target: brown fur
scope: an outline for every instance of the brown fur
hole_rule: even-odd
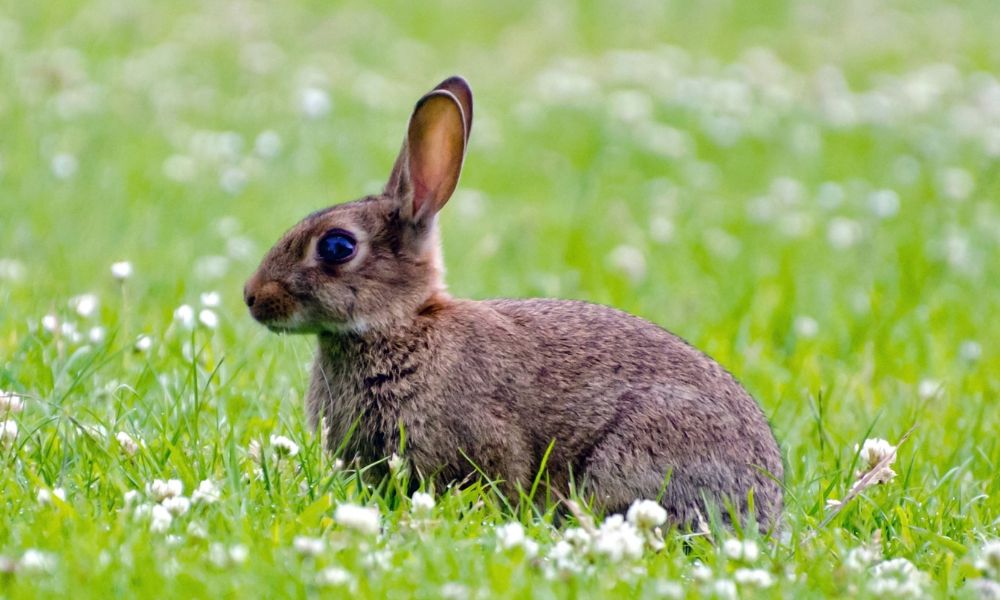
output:
[[[369,464],[400,449],[400,427],[406,432],[406,456],[419,475],[444,483],[463,480],[474,471],[469,459],[489,475],[503,480],[508,491],[531,485],[549,445],[555,442],[546,466],[549,485],[565,494],[572,479],[603,508],[621,512],[636,498],[656,498],[667,483],[661,501],[675,523],[684,525],[729,506],[745,517],[752,492],[757,518],[764,527],[780,521],[783,470],[778,446],[759,406],[724,368],[676,336],[644,320],[605,306],[549,299],[472,301],[449,298],[442,281],[436,217],[458,175],[471,121],[471,92],[463,81],[453,77],[434,90],[435,112],[417,110],[384,194],[336,206],[306,217],[274,246],[246,286],[247,303],[254,318],[276,331],[318,334],[319,344],[308,395],[308,411],[314,424],[325,416],[332,446],[339,445],[354,422],[358,423],[347,450]],[[316,255],[316,241],[332,228],[350,231],[358,240],[357,255],[343,265],[328,265]],[[410,173],[433,174],[413,186]],[[442,110],[441,98],[454,102],[455,110]]]

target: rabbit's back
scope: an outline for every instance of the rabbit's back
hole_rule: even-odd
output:
[[[749,489],[754,489],[759,516],[770,521],[780,513],[782,465],[777,445],[761,409],[736,380],[715,361],[671,333],[647,321],[609,307],[579,301],[541,300],[491,300],[484,304],[517,326],[529,341],[521,367],[528,391],[521,397],[535,440],[556,440],[553,468],[562,460],[577,478],[586,481],[601,503],[611,509],[622,509],[635,498],[656,496],[669,476],[665,503],[679,522],[691,522],[705,492],[721,496],[743,513]]]

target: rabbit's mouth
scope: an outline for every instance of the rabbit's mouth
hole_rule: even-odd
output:
[[[324,332],[323,328],[301,322],[301,320],[293,318],[279,321],[261,322],[270,332],[278,334],[318,334]]]

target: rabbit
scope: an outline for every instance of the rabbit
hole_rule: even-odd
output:
[[[548,299],[472,301],[450,297],[445,288],[437,216],[456,188],[466,153],[473,116],[472,91],[464,79],[456,76],[444,81],[416,102],[401,150],[382,193],[316,211],[294,226],[271,248],[245,286],[244,299],[253,318],[274,332],[317,335],[318,344],[306,400],[311,425],[325,424],[331,451],[341,445],[365,464],[376,463],[398,450],[421,478],[443,485],[484,475],[499,482],[508,494],[529,488],[544,466],[544,480],[556,493],[578,492],[599,510],[623,513],[635,499],[658,498],[673,525],[694,527],[714,513],[727,523],[752,516],[762,529],[778,525],[783,502],[783,464],[776,440],[758,404],[721,365],[663,328],[614,308],[577,301]]]

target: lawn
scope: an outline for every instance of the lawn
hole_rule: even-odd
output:
[[[956,596],[1000,598],[1000,350],[1000,177],[1000,12],[994,0],[949,3],[920,0],[627,2],[315,2],[66,0],[57,2],[0,1],[0,391],[0,597],[407,597],[435,598]],[[488,483],[409,496],[405,459],[381,482],[364,481],[307,427],[303,404],[314,339],[270,334],[247,315],[241,287],[272,243],[307,212],[380,190],[396,154],[415,99],[453,72],[466,76],[476,93],[476,118],[461,187],[440,215],[450,291],[471,298],[554,296],[609,304],[659,323],[712,355],[742,381],[768,414],[786,461],[784,527],[772,537],[739,530],[656,531],[656,511],[642,505],[626,520],[499,496]],[[869,486],[855,484],[871,453],[860,449],[869,438],[887,440],[895,476]]]

